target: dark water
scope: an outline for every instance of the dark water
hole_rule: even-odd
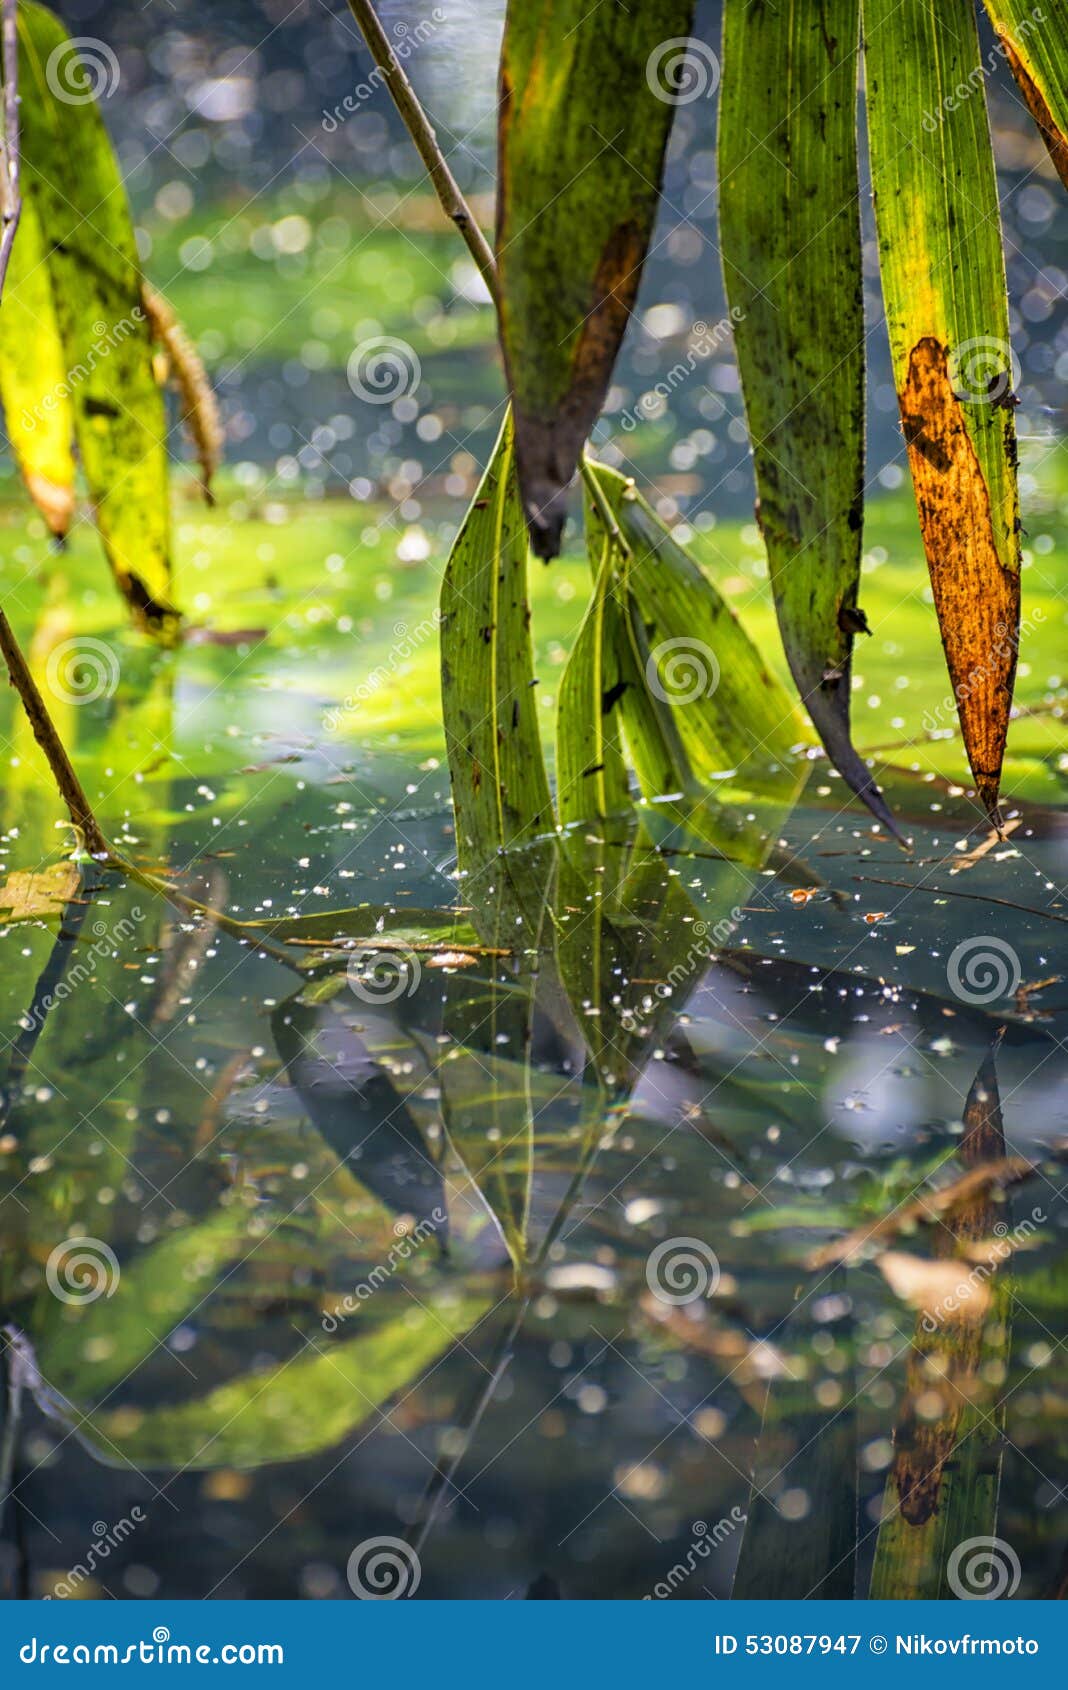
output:
[[[0,1322],[5,1325],[0,1589],[18,1595],[581,1598],[960,1594],[976,1539],[996,1536],[1005,1594],[1060,1595],[1067,1577],[1064,1217],[1066,828],[1063,717],[1063,476],[1050,450],[1064,361],[1064,221],[1014,95],[994,92],[1027,441],[1025,609],[1046,608],[1027,636],[1011,748],[1009,838],[992,842],[962,787],[914,522],[873,512],[865,574],[874,628],[855,709],[865,746],[902,735],[901,769],[885,777],[912,854],[875,835],[816,764],[805,789],[771,799],[734,791],[696,829],[670,805],[563,839],[458,881],[434,678],[436,579],[502,401],[490,333],[439,251],[418,299],[337,266],[376,239],[416,267],[423,234],[369,229],[354,184],[412,192],[411,161],[381,100],[333,135],[316,127],[364,63],[323,13],[323,41],[251,3],[167,17],[78,0],[63,15],[116,41],[125,80],[110,110],[153,279],[172,293],[203,343],[232,428],[221,528],[181,506],[178,581],[192,619],[252,632],[233,651],[193,642],[172,660],[120,634],[100,565],[82,539],[59,564],[1,513],[5,600],[43,676],[55,651],[102,637],[103,685],[50,701],[107,828],[135,863],[228,918],[222,927],[138,883],[69,868],[58,806],[10,699],[6,709],[0,1004]],[[746,537],[752,478],[729,346],[617,451],[711,542],[706,558],[760,640],[774,641],[756,533]],[[720,318],[711,106],[679,113],[658,240],[609,411],[621,415],[671,370],[696,323]],[[497,5],[469,5],[460,16],[470,80],[452,75],[454,43],[429,42],[413,70],[468,189],[488,189]],[[419,355],[425,380],[407,411],[361,409],[344,372],[353,345],[385,331]],[[585,594],[585,569],[562,564],[535,615],[546,700]],[[901,484],[903,450],[880,337],[874,335],[870,464],[887,489]],[[240,65],[245,114],[205,117],[197,90]],[[297,209],[312,231],[297,255],[254,238]],[[191,203],[176,217],[157,196],[177,181]]]
[[[900,779],[891,795],[915,842],[911,859],[811,788],[796,804],[739,806],[731,862],[667,811],[557,842],[457,884],[443,771],[410,798],[410,759],[382,755],[338,787],[290,781],[270,823],[186,862],[180,884],[203,901],[259,920],[282,961],[110,876],[51,924],[15,925],[3,941],[9,1072],[4,1127],[2,1277],[8,1383],[22,1388],[4,1520],[4,1582],[10,1594],[208,1595],[346,1597],[353,1580],[420,1575],[418,1597],[717,1597],[778,1575],[792,1594],[867,1592],[874,1558],[905,1595],[882,1509],[898,1517],[903,1460],[920,1553],[916,1587],[935,1594],[947,1550],[935,1528],[998,1536],[1020,1564],[1022,1596],[1057,1588],[1065,1527],[1063,1295],[1064,989],[1058,975],[1065,831],[1057,811],[1021,806],[1010,841],[977,857],[973,807],[937,782]],[[932,1207],[900,1236],[878,1236],[843,1265],[813,1265],[813,1250],[920,1197]],[[1009,1190],[986,1184],[940,1212],[934,1192],[1009,1155],[1036,1166]],[[979,1241],[987,1269],[959,1268],[964,1302],[923,1315],[947,1285],[913,1287],[933,1261],[962,1259]],[[193,777],[172,785],[171,831],[206,803]]]

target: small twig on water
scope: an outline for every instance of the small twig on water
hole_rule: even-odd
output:
[[[1001,906],[1019,913],[1024,913],[1063,924],[1068,922],[1068,915],[1062,915],[984,893],[974,893],[922,884],[915,884],[902,880],[855,874],[854,880],[858,882],[890,886],[928,895],[974,901]]]

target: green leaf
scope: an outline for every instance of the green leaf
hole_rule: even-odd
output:
[[[555,826],[537,723],[527,577],[528,545],[515,471],[511,416],[505,420],[493,455],[450,555],[442,585],[441,662],[443,709],[461,871],[480,867],[497,851],[519,845]]]
[[[985,6],[1024,99],[1041,132],[1062,182],[1068,187],[1068,13],[1061,5],[1046,11],[1031,0],[984,0]]]
[[[806,733],[793,703],[734,615],[691,555],[676,540],[627,478],[600,465],[590,467],[627,549],[624,583],[633,658],[676,767],[685,759],[702,788],[730,776],[733,789],[755,791],[779,790],[798,781],[797,750],[806,743]],[[628,709],[632,703],[632,686],[623,696]]]
[[[871,162],[884,295],[896,385],[933,592],[967,754],[984,807],[995,818],[1016,665],[1020,607],[1019,517],[1012,393],[1015,365],[1010,343],[998,200],[974,14],[970,0],[865,0],[864,16]]]
[[[619,346],[634,304],[653,224],[665,151],[678,94],[673,81],[692,21],[693,0],[644,0],[643,5],[589,4],[589,0],[510,0],[502,52],[499,109],[497,250],[501,340],[515,411],[520,484],[535,547],[543,558],[557,555],[566,509],[566,498],[585,440],[600,411]],[[693,75],[710,78],[715,63],[695,43],[686,65]]]
[[[126,193],[100,112],[92,100],[62,98],[71,76],[72,45],[60,20],[32,0],[24,0],[19,9],[23,189],[39,220],[80,454],[102,541],[117,583],[144,627],[166,641],[175,637],[179,618],[170,600],[170,522],[167,483],[166,420],[162,395],[155,381],[149,325],[142,307],[136,245]]]
[[[173,1232],[123,1266],[112,1295],[74,1308],[58,1303],[38,1345],[38,1363],[48,1386],[82,1402],[101,1398],[112,1386],[127,1378],[153,1349],[211,1293],[223,1268],[249,1248],[249,1211],[236,1201],[199,1223]]]
[[[856,124],[859,0],[828,0],[817,21],[806,7],[770,7],[747,0],[726,0],[719,142],[721,245],[759,497],[758,514],[785,651],[802,699],[829,755],[850,787],[893,832],[893,820],[849,734],[853,637],[865,624],[857,609],[863,523],[865,354]]]
[[[434,1305],[413,1302],[402,1292],[403,1312],[392,1312],[372,1325],[360,1314],[361,1334],[343,1345],[317,1339],[271,1371],[244,1376],[217,1387],[205,1397],[169,1407],[141,1411],[125,1406],[90,1415],[80,1430],[106,1460],[127,1462],[137,1467],[213,1468],[223,1466],[246,1468],[299,1459],[334,1446],[402,1390],[413,1387],[420,1376],[481,1319],[495,1299],[472,1292],[451,1300],[438,1299]]]
[[[557,718],[557,805],[562,825],[623,813],[630,809],[630,796],[621,738],[619,701],[625,685],[620,659],[625,639],[617,593],[621,581],[615,566],[619,562],[606,532],[600,548],[601,560],[596,570],[594,591],[560,684]]]
[[[75,508],[74,415],[66,379],[67,366],[60,337],[40,226],[32,196],[25,196],[5,286],[0,322],[0,392],[8,440],[28,491],[54,536],[63,537],[70,527]]]

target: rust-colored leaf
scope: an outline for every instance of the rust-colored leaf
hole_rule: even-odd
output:
[[[991,814],[996,810],[1002,758],[1009,720],[1017,657],[1016,633],[1020,612],[1020,575],[1003,564],[995,542],[988,489],[949,372],[948,348],[926,336],[913,348],[900,404],[922,534],[948,667],[971,767],[984,806]]]
[[[868,123],[882,284],[895,378],[922,533],[966,752],[986,814],[998,824],[998,796],[1016,665],[1020,602],[1020,535],[1013,392],[1018,370],[1010,339],[998,196],[972,0],[865,0],[864,23]]]

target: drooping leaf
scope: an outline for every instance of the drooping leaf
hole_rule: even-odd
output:
[[[441,592],[441,664],[443,709],[461,870],[481,867],[493,853],[527,841],[553,827],[553,814],[537,722],[527,577],[528,543],[516,477],[512,421],[509,415],[449,559]]]
[[[697,564],[625,477],[600,465],[591,468],[627,548],[624,591],[644,689],[659,706],[663,733],[677,736],[695,779],[704,787],[730,775],[737,788],[776,790],[797,782],[797,749],[806,743],[806,733],[794,705],[732,611]],[[621,696],[630,705],[630,689]]]
[[[809,9],[726,0],[719,133],[721,247],[757,482],[758,514],[785,651],[804,703],[830,756],[850,787],[891,830],[891,815],[849,734],[853,637],[866,626],[857,606],[863,523],[865,354],[856,122],[860,0],[833,0],[821,7],[818,23]]]
[[[1020,550],[1013,399],[1014,359],[1010,343],[997,190],[980,65],[976,23],[970,0],[866,0],[864,18],[871,160],[884,296],[901,416],[940,627],[967,754],[983,805],[995,817],[1016,665],[1020,604]],[[955,97],[961,85],[971,85],[968,99]]]
[[[1022,95],[1039,128],[1061,180],[1068,187],[1068,11],[1056,4],[1047,11],[1030,0],[983,0]]]
[[[117,582],[143,626],[165,640],[176,636],[178,617],[170,599],[170,547],[165,410],[153,371],[150,331],[142,305],[135,239],[125,190],[100,112],[91,98],[63,99],[63,75],[71,76],[72,45],[60,20],[32,0],[19,5],[23,193],[32,200],[41,229],[79,451],[103,544]]]
[[[75,507],[74,414],[67,382],[67,366],[60,337],[40,227],[33,198],[27,194],[24,199],[5,286],[0,322],[0,394],[8,440],[29,493],[55,537],[65,537],[73,519]]]
[[[626,743],[644,798],[653,807],[646,816],[661,845],[678,844],[683,834],[700,839],[731,860],[761,868],[773,857],[779,829],[806,778],[806,765],[794,753],[805,732],[785,692],[764,668],[742,628],[700,569],[621,476],[592,461],[586,467],[585,523],[590,564],[597,585],[580,643],[592,616],[600,633],[601,686],[589,678],[574,698],[577,720],[568,719],[573,696],[562,689],[558,739],[562,799],[570,804],[569,819],[577,822],[583,808],[582,744],[591,737],[591,711],[600,708],[602,744]],[[722,724],[727,719],[708,702],[726,680],[724,712],[737,711],[740,729],[726,741]],[[771,708],[760,740],[746,726],[746,709],[755,727],[762,726],[758,697]],[[710,785],[714,773],[732,776],[723,785],[732,802],[720,802]],[[666,619],[666,626],[686,630],[657,643],[649,636]],[[592,667],[593,641],[572,660]],[[746,704],[742,690],[758,679],[767,693],[753,692]],[[736,753],[745,765],[728,769]],[[778,704],[783,714],[776,722],[770,718]],[[654,609],[643,611],[643,594]],[[660,558],[667,559],[658,582]]]
[[[508,8],[501,64],[498,151],[497,259],[499,268],[501,341],[515,408],[520,485],[535,548],[543,558],[557,555],[566,509],[566,495],[588,433],[598,416],[637,291],[654,219],[664,156],[681,77],[703,77],[710,90],[715,61],[698,43],[687,44],[694,0],[644,0],[641,6],[571,0],[513,0]]]

